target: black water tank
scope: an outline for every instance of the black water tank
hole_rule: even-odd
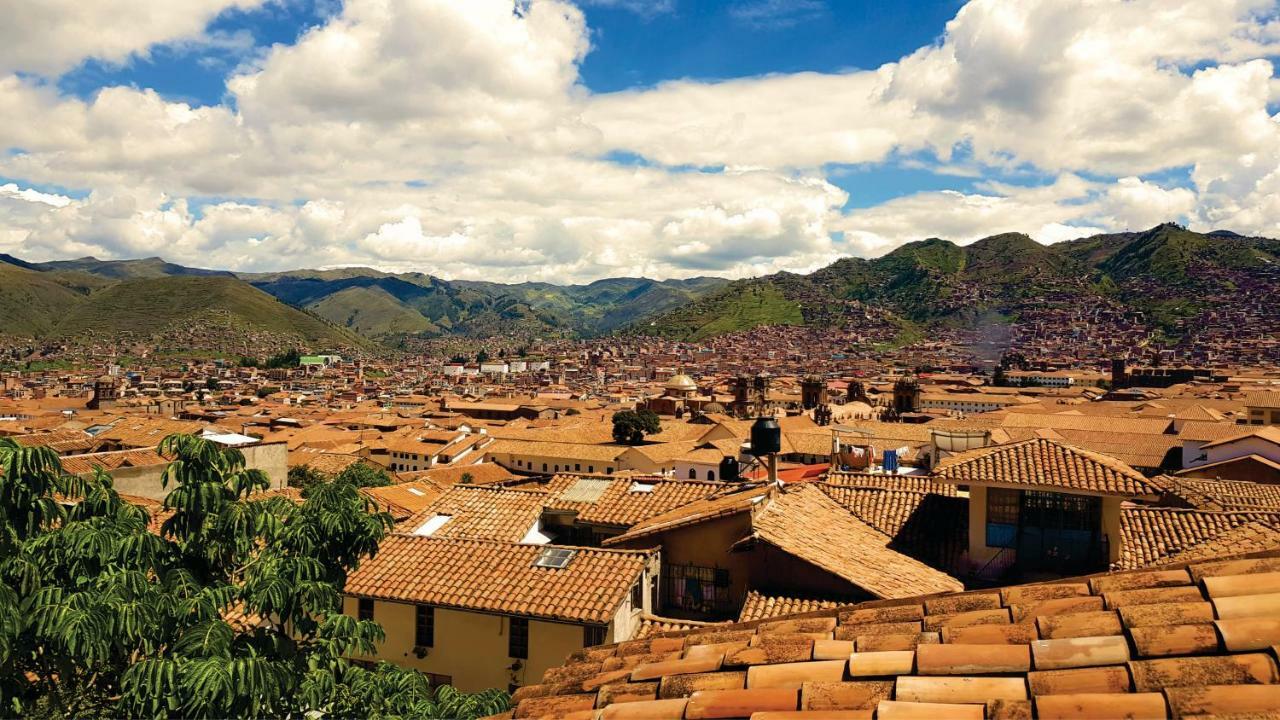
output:
[[[779,453],[781,449],[781,431],[776,419],[769,417],[761,417],[756,420],[751,429],[751,454],[758,457]]]
[[[719,478],[725,482],[737,482],[739,479],[739,464],[737,459],[731,456],[726,456],[719,462]]]

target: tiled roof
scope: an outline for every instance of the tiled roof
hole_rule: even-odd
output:
[[[683,619],[668,618],[649,614],[643,614],[638,628],[631,639],[641,639],[655,635],[664,633],[694,630],[693,629],[714,627],[725,623],[706,622]]]
[[[292,453],[291,464],[309,467],[313,470],[330,475],[337,475],[350,466],[362,461],[361,457],[351,454],[309,451],[305,449],[301,449]]]
[[[826,478],[826,482],[832,485],[927,493],[934,493],[955,497],[957,493],[955,485],[937,482],[927,475],[893,475],[889,474],[831,471]]]
[[[838,600],[807,598],[800,598],[766,595],[753,590],[748,592],[739,616],[739,622],[765,619],[838,607],[848,603]]]
[[[936,485],[947,490],[943,493],[921,492],[870,487],[853,487],[823,483],[818,485],[827,495],[864,522],[893,539],[889,547],[935,567],[946,568],[957,567],[968,546],[968,499],[955,497],[955,486]]]
[[[1224,535],[1229,531],[1249,523],[1254,523],[1273,528],[1280,528],[1280,512],[1223,512],[1157,507],[1122,507],[1120,519],[1121,549],[1119,565],[1122,569],[1133,569],[1164,562],[1177,562],[1179,554],[1207,543],[1217,552],[1228,554],[1253,551],[1261,548],[1254,546],[1232,547],[1234,541],[1249,543],[1257,541],[1248,535]]]
[[[802,485],[772,495],[752,514],[752,536],[843,579],[877,597],[884,598],[904,597],[923,593],[956,590],[963,588],[959,581],[912,558],[888,548],[892,538],[862,522],[813,485]]]
[[[1243,481],[1211,479],[1181,476],[1160,476],[1154,480],[1162,485],[1167,493],[1184,501],[1191,507],[1204,510],[1280,510],[1280,485]]]
[[[603,525],[628,526],[704,498],[724,489],[724,484],[692,480],[675,480],[668,478],[635,475],[629,477],[564,475],[555,477],[548,487],[550,494],[544,506],[549,510],[574,512],[579,522]],[[601,494],[590,501],[574,500],[571,490],[579,485],[579,481],[601,483]]]
[[[489,485],[455,485],[422,510],[401,524],[401,531],[412,533],[436,515],[448,515],[451,519],[433,532],[431,536],[441,538],[475,538],[519,542],[540,517],[548,493],[538,490],[515,490]]]
[[[726,494],[689,503],[668,512],[657,515],[638,523],[625,533],[605,540],[601,543],[606,546],[613,546],[647,537],[673,529],[749,511],[751,507],[769,492],[769,486],[759,486],[740,490],[735,488]]]
[[[25,446],[46,446],[60,453],[76,451],[83,451],[93,448],[97,441],[94,437],[78,429],[59,429],[50,431],[21,435],[12,438],[17,444]]]
[[[1233,423],[1221,422],[1188,421],[1183,424],[1177,435],[1179,440],[1205,442],[1210,442],[1239,435],[1241,426]]]
[[[1265,426],[1261,427],[1252,427],[1248,429],[1230,436],[1211,442],[1203,446],[1203,448],[1209,448],[1232,443],[1249,438],[1258,438],[1276,444],[1280,444],[1280,426]]]
[[[540,684],[519,688],[513,696],[514,718],[581,716],[585,717],[672,719],[749,717],[759,720],[839,718],[948,718],[1273,717],[1280,706],[1280,676],[1275,655],[1280,638],[1277,591],[1280,587],[1280,557],[1203,563],[1182,569],[1111,574],[1044,584],[867,603],[794,616],[674,633],[579,651],[564,666],[548,669]]]
[[[1115,432],[1158,435],[1164,434],[1173,422],[1168,418],[1139,418],[1058,413],[1053,414],[1008,413],[1000,423],[1005,427],[1048,428],[1059,430],[1079,430],[1095,432]]]
[[[1058,431],[1065,442],[1084,449],[1109,456],[1135,467],[1158,468],[1168,465],[1171,459],[1170,452],[1180,461],[1181,440],[1176,435],[1156,435],[1141,433],[1130,433],[1064,429]]]
[[[973,450],[944,459],[935,469],[934,476],[939,481],[960,484],[984,483],[1062,488],[1134,498],[1155,495],[1160,490],[1134,469],[1114,458],[1043,438],[1034,439]]]
[[[1245,393],[1241,399],[1241,404],[1250,407],[1275,408],[1280,408],[1280,392],[1272,391],[1256,391]]]
[[[388,486],[361,488],[362,492],[383,507],[398,521],[405,520],[424,509],[445,491],[430,480],[417,480]]]
[[[384,539],[376,556],[362,563],[348,578],[345,593],[352,596],[595,624],[608,623],[641,574],[650,557],[648,552],[578,548],[565,568],[535,567],[534,563],[544,549],[556,546],[520,544],[482,540],[449,539],[395,534]]]
[[[139,447],[154,447],[168,435],[176,433],[198,433],[208,425],[197,421],[181,421],[149,417],[125,416],[115,423],[108,429],[98,434],[95,438],[101,441],[110,440],[126,446]]]
[[[401,472],[397,475],[406,480],[415,480],[426,479],[444,487],[451,486],[460,482],[463,475],[471,475],[471,484],[487,484],[506,481],[515,477],[512,473],[496,463],[486,462],[468,465],[454,465],[434,468],[422,471]]]
[[[70,456],[59,458],[63,469],[66,473],[77,475],[92,472],[96,466],[108,471],[124,467],[135,467],[161,465],[169,462],[153,448],[144,448]]]

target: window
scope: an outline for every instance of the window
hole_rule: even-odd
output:
[[[446,685],[452,685],[452,676],[433,673],[424,673],[426,676],[430,686],[434,688],[440,687]]]
[[[374,620],[374,600],[367,598],[360,598],[358,601],[358,612],[357,616],[359,620]]]
[[[509,645],[509,657],[523,659],[528,659],[528,653],[529,627],[527,618],[513,617],[510,620]]]
[[[576,553],[576,550],[567,548],[548,547],[542,549],[539,555],[534,562],[534,567],[538,567],[556,569],[565,569]]]
[[[1018,526],[1021,491],[995,487],[987,489],[987,513],[986,546],[1010,548],[1015,546]]]
[[[588,468],[588,472],[590,473],[594,473],[594,467],[593,465],[589,465]]]
[[[690,468],[688,472],[688,478],[691,479],[696,479],[696,469],[694,468]]]
[[[546,463],[543,463],[542,466],[542,471],[545,472],[546,472],[548,467]]]
[[[641,610],[643,602],[643,580],[636,582],[631,591],[631,604],[633,610]]]
[[[434,607],[423,605],[418,605],[416,609],[415,636],[415,646],[420,647],[433,647],[434,643]]]
[[[715,472],[708,469],[707,474],[707,480],[710,481],[714,481],[715,479]]]
[[[575,472],[581,471],[581,465],[575,462],[574,467]]]
[[[593,625],[584,626],[583,641],[584,647],[592,647],[605,644],[606,630],[606,626]]]

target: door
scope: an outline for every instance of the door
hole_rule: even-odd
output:
[[[1099,497],[1035,491],[1026,491],[1022,493],[1019,511],[1019,528],[1017,548],[1017,564],[1023,571],[1044,571],[1064,574],[1083,573],[1105,566],[1101,528],[1102,505]]]

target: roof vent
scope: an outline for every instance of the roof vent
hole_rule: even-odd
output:
[[[654,491],[656,485],[652,483],[647,483],[636,481],[634,481],[630,487],[628,492],[637,493],[650,493]]]
[[[577,551],[574,549],[555,547],[548,547],[542,549],[534,563],[534,567],[538,567],[556,569],[562,569],[567,567]]]

